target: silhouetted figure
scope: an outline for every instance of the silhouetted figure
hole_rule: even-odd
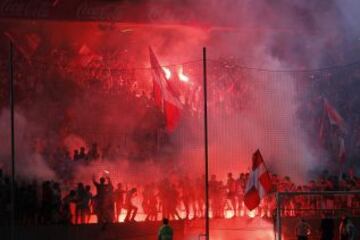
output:
[[[109,183],[105,190],[104,209],[105,210],[104,214],[105,222],[109,223],[110,222],[114,222],[115,215],[114,212],[114,201],[113,186],[111,182],[110,178],[108,178],[108,183]]]
[[[80,155],[79,150],[75,149],[77,150],[74,150],[73,159],[75,161],[79,161],[80,159]]]
[[[0,185],[1,189],[0,199],[0,203],[2,204],[0,208],[0,212],[1,216],[0,223],[3,224],[9,224],[10,222],[10,214],[11,206],[10,208],[11,200],[10,195],[11,191],[11,187],[10,178],[4,175],[2,185],[0,181]]]
[[[351,221],[348,217],[344,217],[340,223],[339,230],[339,232],[340,240],[355,240],[355,236],[356,234],[355,230],[355,226],[353,225]]]
[[[42,187],[42,192],[41,211],[41,222],[45,224],[49,224],[51,222],[52,214],[52,192],[51,185],[50,181],[44,181]]]
[[[127,211],[126,217],[125,218],[125,222],[129,222],[135,221],[135,219],[137,212],[138,208],[134,205],[132,201],[135,196],[137,192],[137,189],[135,188],[133,188],[127,192],[125,200],[125,207]]]
[[[96,189],[96,195],[94,198],[95,212],[97,216],[99,224],[100,223],[105,223],[109,221],[109,219],[107,219],[107,211],[106,207],[108,206],[109,199],[110,195],[109,197],[110,191],[112,195],[112,189],[113,189],[111,181],[109,177],[107,177],[107,182],[109,183],[105,184],[106,180],[104,177],[100,177],[100,182],[97,182],[94,177],[93,180],[93,184],[95,185]]]
[[[61,202],[61,193],[60,184],[58,183],[54,183],[52,187],[51,206],[51,221],[54,223],[58,223],[60,220]]]
[[[213,217],[215,218],[219,218],[219,215],[217,209],[218,205],[219,205],[217,201],[218,196],[217,186],[218,188],[218,183],[216,179],[216,175],[214,174],[212,175],[211,175],[209,183],[209,194],[210,208],[213,213]]]
[[[194,195],[193,191],[193,187],[191,184],[190,179],[186,176],[180,181],[179,185],[182,195],[181,194],[181,199],[183,203],[185,210],[185,219],[189,219],[190,211],[191,207],[193,210]]]
[[[215,218],[219,218],[221,217],[221,213],[223,210],[221,201],[222,197],[221,196],[221,192],[219,188],[219,183],[216,178],[216,175],[211,175],[211,177],[209,183],[209,194],[211,211],[212,211],[214,219]]]
[[[160,228],[158,234],[158,240],[173,240],[173,234],[174,236],[173,230],[170,226],[169,224],[169,220],[166,218],[163,219],[163,224]]]
[[[230,208],[234,211],[234,215],[232,216],[236,216],[236,196],[237,194],[236,189],[237,191],[236,184],[236,180],[233,178],[232,173],[228,173],[227,186],[226,184],[227,190],[227,199],[229,200],[230,204]]]
[[[91,206],[93,197],[91,191],[91,187],[88,185],[86,185],[85,188],[85,192],[84,197],[82,203],[83,212],[85,219],[85,223],[89,223],[91,215]]]
[[[146,184],[142,193],[143,199],[142,203],[142,207],[146,216],[145,221],[149,221],[150,207],[151,209],[150,202],[151,189],[149,184]]]
[[[308,240],[308,238],[311,232],[310,226],[302,217],[297,224],[296,227],[295,231],[297,239],[300,240]]]
[[[322,218],[320,227],[321,235],[321,240],[333,240],[334,236],[334,230],[335,228],[334,219],[329,216],[330,215],[326,215]]]
[[[67,181],[68,181],[73,178],[73,166],[74,164],[71,158],[70,153],[69,151],[66,151],[64,155],[64,158],[62,163],[60,167],[59,168],[59,174],[62,180]]]
[[[24,212],[25,215],[24,224],[32,224],[36,223],[38,210],[38,200],[36,188],[37,186],[35,181],[32,183],[27,185],[23,198],[25,199]],[[59,207],[59,214],[61,209],[60,210],[61,204]],[[0,206],[4,206],[2,205],[0,205]]]
[[[246,186],[246,182],[245,175],[244,173],[241,173],[236,181],[236,185],[237,201],[238,206],[237,208],[237,212],[238,216],[241,216],[241,213],[243,209],[243,199]]]
[[[81,147],[80,150],[79,156],[79,160],[84,161],[88,160],[87,159],[87,155],[85,151],[85,147]]]
[[[150,188],[149,193],[148,200],[148,204],[149,206],[147,220],[151,221],[155,221],[157,220],[158,210],[158,204],[157,195],[155,191],[155,185],[153,184],[151,184],[149,188]]]
[[[123,188],[121,183],[118,183],[117,186],[116,190],[114,192],[114,198],[116,209],[116,221],[118,221],[121,214],[121,212],[124,207],[124,196],[126,192]]]
[[[171,219],[176,219],[180,220],[181,218],[179,212],[178,213],[177,208],[179,201],[179,194],[177,190],[175,185],[171,185],[170,189],[168,190],[170,191],[167,197],[169,202],[168,204],[169,210],[169,215]]]
[[[196,179],[195,182],[195,199],[196,203],[194,204],[195,208],[195,212],[194,217],[200,217],[200,218],[204,217],[204,213],[205,201],[203,191],[204,186],[205,182],[205,177],[203,174],[202,176]]]
[[[78,186],[76,192],[76,205],[75,216],[76,222],[77,224],[81,224],[85,223],[85,209],[86,205],[84,205],[85,197],[85,188],[83,184],[84,183],[78,183]]]
[[[63,200],[62,211],[62,222],[65,224],[70,224],[75,222],[73,219],[72,213],[71,210],[71,204],[74,204],[76,201],[76,192],[75,190],[71,190],[68,195],[65,196]]]
[[[161,181],[160,182],[158,186],[159,192],[160,205],[162,212],[162,217],[169,217],[169,213],[168,200],[167,196],[169,191],[170,185],[169,180],[166,178]]]
[[[93,143],[87,155],[88,161],[90,161],[97,160],[100,156],[98,149],[97,143]]]

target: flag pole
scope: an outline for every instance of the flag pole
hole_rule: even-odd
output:
[[[9,93],[10,113],[10,117],[11,147],[11,217],[10,221],[11,225],[10,228],[11,240],[15,240],[15,132],[14,127],[15,129],[14,118],[14,77],[13,54],[13,44],[10,40],[9,51]]]
[[[209,173],[208,154],[208,122],[207,101],[207,75],[206,54],[206,49],[204,46],[203,51],[203,82],[204,104],[204,137],[205,149],[204,147],[205,153],[205,230],[206,240],[210,240],[209,229],[209,180],[208,182],[209,177]]]

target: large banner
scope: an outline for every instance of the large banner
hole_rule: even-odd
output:
[[[185,15],[181,12],[174,12],[172,7],[167,3],[160,3],[155,7],[149,4],[149,0],[63,0],[0,0],[0,19],[19,19],[73,21],[103,21],[126,22],[131,22],[142,23],[156,21],[163,19],[165,14],[167,20],[176,19],[176,21],[186,22],[189,21],[189,14],[186,15],[186,19],[181,19],[181,16]]]
[[[89,20],[110,21],[145,21],[147,17],[146,14],[142,16],[138,14],[129,14],[129,11],[136,11],[139,7],[139,2],[145,6],[145,1],[132,1],[137,3],[136,5],[131,3],[131,1],[123,2],[125,1],[99,1],[77,0],[31,0],[1,0],[0,9],[0,18],[38,19],[51,20],[64,20],[85,21]],[[132,19],[125,19],[125,17],[129,17],[130,15]]]

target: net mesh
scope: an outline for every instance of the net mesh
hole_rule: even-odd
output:
[[[274,223],[278,238],[281,236],[281,239],[296,239],[299,234],[302,218],[309,226],[309,230],[307,230],[307,235],[312,239],[321,239],[331,232],[331,235],[336,238],[339,237],[342,221],[345,217],[349,219],[354,228],[352,233],[354,236],[358,236],[357,230],[360,224],[359,219],[359,203],[360,191],[341,191],[333,192],[329,191],[319,192],[315,191],[313,192],[287,192],[278,193],[277,198],[277,204],[276,215],[274,215]]]

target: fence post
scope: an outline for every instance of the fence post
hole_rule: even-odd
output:
[[[9,51],[9,84],[10,118],[10,130],[11,136],[10,140],[11,144],[11,196],[11,203],[10,230],[11,232],[10,239],[13,240],[15,239],[15,121],[14,110],[15,106],[14,93],[14,49],[13,44],[10,40]]]
[[[204,109],[204,135],[205,165],[205,224],[206,240],[210,240],[210,236],[209,232],[210,230],[209,207],[209,168],[208,157],[209,159],[208,152],[208,111],[207,106],[208,108],[207,101],[207,64],[206,49],[204,46],[203,51],[203,77]]]
[[[281,193],[277,192],[276,193],[276,201],[277,205],[276,210],[276,240],[281,240]]]

